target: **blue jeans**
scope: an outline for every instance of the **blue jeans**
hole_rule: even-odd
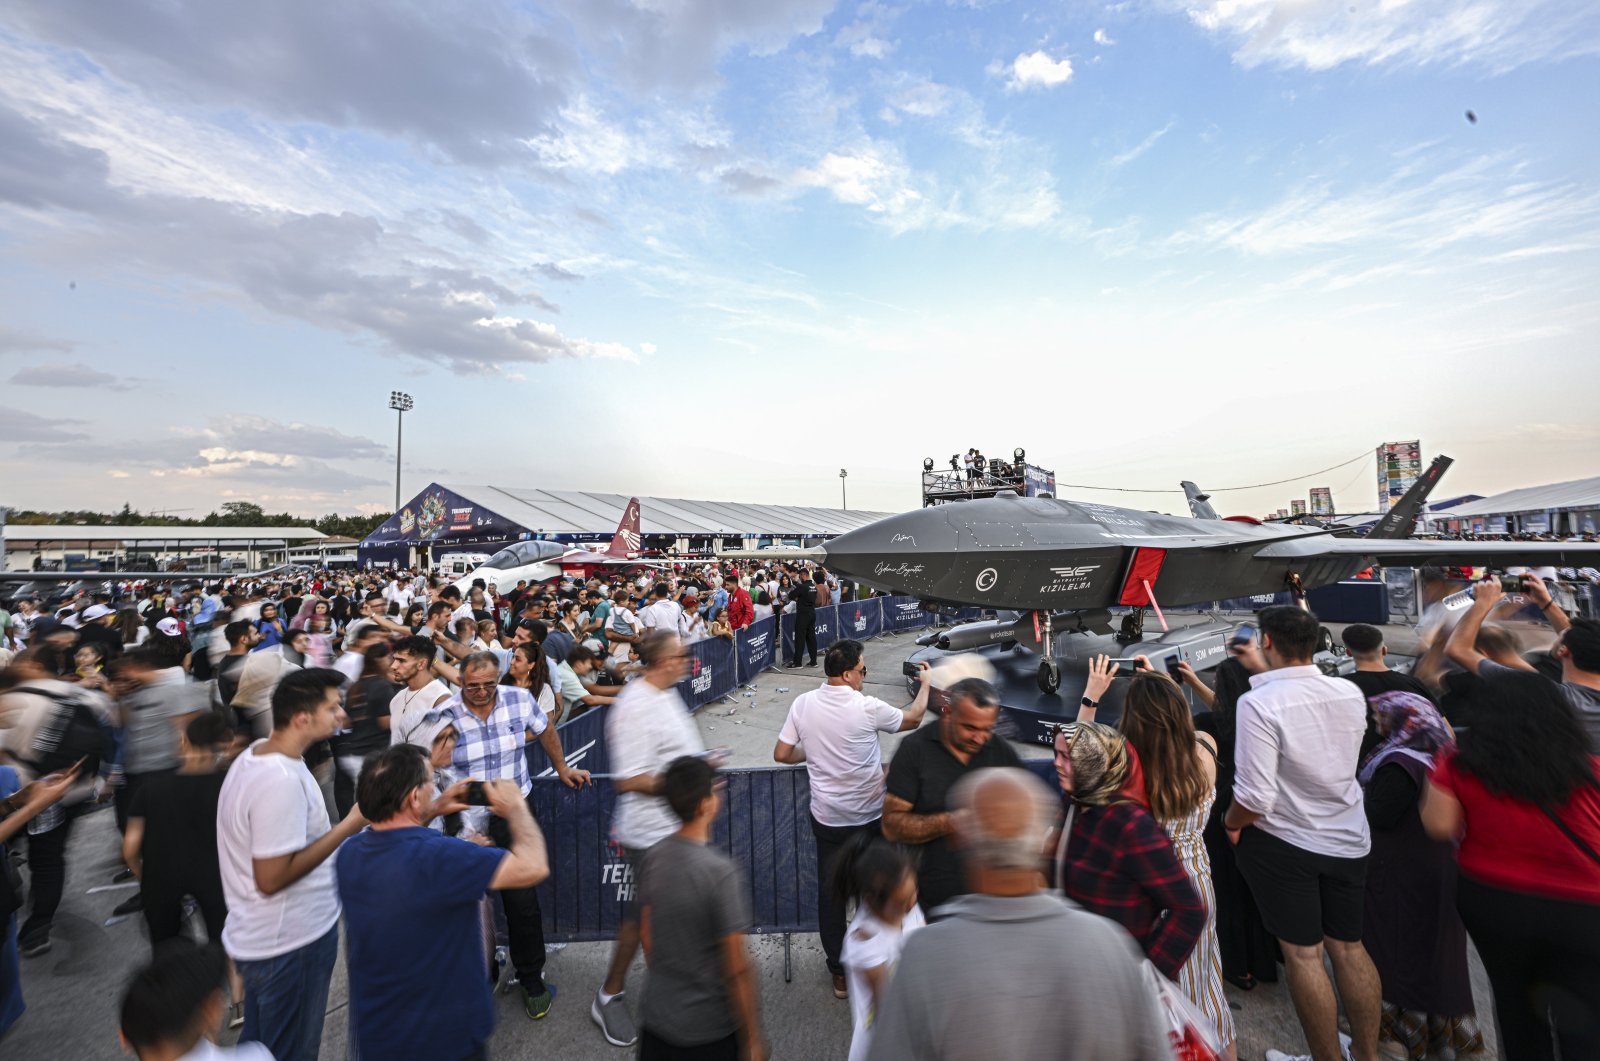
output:
[[[277,1061],[317,1061],[325,1018],[330,982],[338,951],[338,928],[335,924],[321,938],[275,958],[251,961],[235,961],[245,987],[245,1019],[240,1041],[256,1041],[266,1045]]]

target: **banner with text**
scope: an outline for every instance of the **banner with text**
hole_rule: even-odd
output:
[[[714,825],[712,843],[734,859],[751,902],[754,934],[816,931],[816,850],[810,827],[808,775],[803,767],[723,770],[727,783],[723,809]],[[616,795],[609,781],[603,779],[584,789],[571,790],[552,779],[541,779],[535,783],[529,799],[551,855],[551,875],[538,889],[546,938],[554,943],[615,939],[624,902],[633,897],[636,882],[621,849],[611,837]]]
[[[879,636],[882,631],[882,608],[880,598],[837,604],[839,633],[841,638],[863,641]]]
[[[901,596],[881,597],[882,617],[882,631],[886,633],[917,629],[931,625],[934,618],[933,613],[924,611],[916,598]]]
[[[676,687],[684,701],[692,710],[729,694],[737,687],[735,642],[721,637],[706,638],[687,647],[690,657],[689,675]]]
[[[568,766],[596,773],[606,773],[610,767],[606,746],[605,717],[610,705],[601,705],[560,724],[556,729],[561,741],[563,754]],[[526,745],[530,775],[536,777],[555,777],[554,769],[542,747],[536,742]]]
[[[736,633],[735,643],[737,656],[737,681],[747,683],[776,662],[776,652],[778,637],[778,618],[768,617],[754,622]]]
[[[833,641],[839,639],[838,626],[838,606],[831,605],[815,609],[815,625],[816,649],[819,659]],[[778,664],[786,664],[795,661],[795,626],[796,618],[794,612],[782,615],[782,659],[778,660]]]

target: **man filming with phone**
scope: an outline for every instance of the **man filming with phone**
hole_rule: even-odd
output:
[[[372,827],[347,841],[337,855],[337,877],[344,906],[347,960],[350,983],[351,1031],[361,1057],[481,1058],[494,1025],[494,1008],[480,926],[480,901],[487,892],[531,889],[550,875],[545,841],[516,784],[512,780],[459,781],[439,793],[425,752],[414,745],[401,743],[367,760],[358,779],[357,798]],[[482,799],[510,839],[504,847],[488,847],[447,836],[426,826],[437,816],[465,811],[470,792]]]
[[[563,783],[575,789],[590,781],[589,772],[570,768],[565,761],[559,736],[533,695],[523,688],[498,684],[499,660],[491,653],[484,651],[468,654],[460,664],[461,691],[439,707],[442,716],[451,717],[458,736],[451,763],[456,776],[487,781],[504,780],[514,783],[525,801],[533,787],[524,746],[538,739]],[[524,997],[524,1008],[530,1020],[543,1019],[553,1002],[554,993],[544,982],[545,945],[540,904],[532,885],[500,890],[509,934],[510,954]],[[482,813],[467,812],[468,823],[474,831],[486,833],[497,848],[509,849],[513,839],[504,816],[491,817],[485,829],[480,826]]]

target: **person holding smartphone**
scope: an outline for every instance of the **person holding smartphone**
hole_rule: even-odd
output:
[[[480,905],[487,892],[530,889],[550,875],[545,840],[516,783],[503,778],[486,781],[459,780],[440,793],[427,752],[413,744],[393,745],[365,762],[357,786],[357,799],[372,827],[346,841],[337,855],[337,879],[344,910],[347,965],[350,981],[351,1034],[362,1057],[472,1058],[481,1056],[494,1026],[492,985],[485,975]],[[433,818],[466,810],[471,787],[510,836],[505,846],[483,846],[447,836],[428,827]]]

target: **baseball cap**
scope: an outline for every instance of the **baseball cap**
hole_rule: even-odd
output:
[[[102,604],[94,604],[85,609],[82,615],[83,621],[93,621],[104,617],[113,614],[112,609]]]
[[[162,634],[175,637],[181,635],[181,629],[178,619],[169,616],[160,620],[156,625],[156,629]]]

